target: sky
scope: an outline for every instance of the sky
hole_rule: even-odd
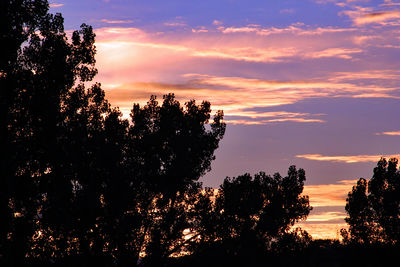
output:
[[[285,174],[290,164],[305,169],[307,178],[304,193],[309,195],[311,204],[314,208],[307,220],[299,225],[315,238],[337,238],[339,229],[346,226],[344,221],[346,196],[359,177],[371,178],[373,169],[380,157],[400,156],[400,0],[286,0],[274,1],[252,0],[205,0],[201,1],[179,0],[60,0],[51,2],[51,13],[61,12],[65,19],[65,30],[70,31],[77,29],[83,22],[92,25],[96,34],[98,76],[95,80],[101,83],[111,104],[120,108],[127,118],[133,103],[145,104],[152,93],[162,100],[162,95],[173,92],[182,103],[191,99],[211,102],[213,113],[220,109],[224,111],[227,130],[218,150],[210,172],[201,179],[205,186],[217,188],[227,176],[234,177],[248,172],[252,174],[262,171],[271,174],[278,172]]]

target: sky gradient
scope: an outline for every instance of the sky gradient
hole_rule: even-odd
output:
[[[118,106],[127,118],[133,103],[145,104],[152,93],[162,99],[162,95],[173,91],[181,102],[191,99],[211,101],[213,111],[224,109],[227,130],[218,150],[210,172],[202,180],[205,186],[218,187],[226,176],[235,176],[248,172],[252,174],[261,171],[285,174],[290,164],[305,169],[307,177],[305,190],[314,208],[307,221],[300,225],[315,237],[338,237],[338,230],[344,226],[344,209],[346,196],[359,177],[370,178],[374,167],[381,156],[400,156],[400,1],[348,0],[284,0],[278,1],[245,0],[164,1],[106,0],[51,1],[51,12],[62,12],[67,32],[76,29],[83,23],[93,25],[96,35],[98,76],[95,80],[101,83],[112,105]]]

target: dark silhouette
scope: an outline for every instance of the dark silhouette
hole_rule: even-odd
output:
[[[79,140],[81,136],[74,136],[74,140],[68,140],[68,135],[74,131],[69,126],[68,109],[73,107],[68,104],[76,94],[82,93],[81,101],[86,97],[88,101],[102,102],[98,84],[86,92],[82,83],[91,80],[96,73],[94,66],[94,35],[90,26],[85,25],[73,34],[72,43],[68,43],[63,28],[63,19],[60,14],[52,15],[48,13],[48,1],[1,1],[0,12],[0,40],[3,50],[0,57],[0,132],[1,160],[0,208],[2,223],[0,234],[0,253],[3,261],[10,265],[20,266],[26,255],[33,251],[35,237],[48,231],[48,225],[71,226],[69,212],[72,208],[70,201],[71,189],[75,175],[74,171],[77,166],[72,166],[70,160],[75,156],[67,152],[72,150],[70,144]],[[104,113],[94,106],[94,113]],[[84,114],[84,105],[78,109]],[[73,84],[77,84],[76,89],[72,90]],[[58,237],[53,235],[55,243]],[[44,219],[44,214],[50,214]],[[37,229],[43,229],[40,234]]]
[[[387,161],[383,157],[374,169],[373,176],[369,182],[362,178],[357,183],[349,194],[347,199],[346,210],[348,214],[346,221],[349,225],[349,231],[343,231],[343,235],[347,242],[366,244],[374,244],[379,243],[399,245],[400,239],[400,170],[397,170],[398,160],[394,158]]]
[[[300,247],[311,240],[307,233],[300,230],[290,231],[295,222],[306,218],[311,209],[307,196],[301,196],[305,179],[305,173],[303,169],[297,170],[294,166],[290,166],[287,177],[282,177],[277,173],[272,177],[261,172],[253,177],[247,174],[233,178],[226,178],[215,196],[215,203],[208,203],[209,208],[203,210],[207,212],[200,217],[200,225],[195,229],[201,231],[202,243],[199,249],[207,249],[207,245],[214,249],[219,246],[221,253],[233,256],[241,254],[249,256],[264,255],[266,251],[280,251],[295,250],[296,246]]]
[[[137,193],[135,197],[140,204],[140,216],[143,222],[138,231],[135,241],[138,247],[144,247],[149,260],[159,262],[174,254],[179,252],[187,246],[190,240],[186,240],[182,233],[186,229],[193,228],[194,218],[193,206],[201,189],[201,184],[196,181],[207,171],[210,170],[211,161],[215,158],[213,154],[225,132],[225,125],[222,121],[222,112],[217,113],[209,130],[205,129],[210,116],[210,103],[204,102],[198,107],[193,100],[185,104],[185,108],[181,107],[173,94],[164,96],[163,105],[159,106],[154,96],[143,109],[134,104],[131,115],[133,124],[129,127],[129,138],[126,156],[128,175],[133,178],[132,183]]]
[[[2,1],[0,10],[1,42],[4,47],[0,57],[1,160],[0,209],[2,224],[0,228],[0,265],[20,266],[30,260],[46,263],[69,264],[74,261],[84,265],[122,265],[137,264],[140,252],[145,252],[152,262],[160,262],[172,254],[181,252],[187,244],[182,233],[193,224],[192,213],[188,210],[202,186],[197,181],[210,167],[214,152],[225,131],[222,112],[218,112],[209,128],[210,105],[207,101],[197,106],[194,101],[189,101],[183,109],[173,94],[165,95],[162,106],[158,105],[154,96],[144,108],[134,105],[131,116],[132,123],[122,119],[119,110],[111,108],[99,83],[86,89],[85,82],[91,81],[97,72],[94,66],[95,58],[94,34],[91,27],[83,24],[80,30],[72,33],[72,39],[68,41],[63,28],[63,17],[59,14],[54,15],[48,14],[48,1]]]
[[[112,108],[99,84],[87,85],[96,76],[95,59],[95,35],[91,27],[85,24],[68,39],[64,31],[62,15],[48,14],[48,1],[9,0],[0,2],[0,83],[0,266],[201,266],[260,266],[268,264],[275,266],[311,266],[323,263],[337,265],[342,263],[379,265],[388,262],[399,243],[400,233],[399,225],[400,183],[397,160],[380,161],[370,182],[361,179],[349,195],[347,206],[349,229],[345,245],[332,241],[313,241],[308,234],[300,229],[292,229],[295,223],[306,218],[311,210],[308,197],[302,195],[305,178],[305,171],[291,166],[286,177],[277,174],[269,176],[262,172],[253,176],[247,174],[234,178],[226,178],[219,189],[203,188],[198,179],[209,170],[216,150],[226,130],[222,111],[218,111],[210,124],[210,102],[204,102],[198,105],[193,99],[182,106],[172,93],[164,96],[161,104],[154,95],[145,106],[133,105],[130,120],[124,120],[118,108]],[[366,252],[374,259],[354,261],[353,257],[360,257]],[[377,260],[383,254],[387,261]]]

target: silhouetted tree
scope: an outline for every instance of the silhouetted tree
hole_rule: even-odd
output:
[[[0,244],[0,256],[2,261],[9,265],[21,265],[26,255],[33,257],[62,257],[76,253],[85,254],[102,251],[103,242],[99,242],[98,221],[103,215],[101,198],[103,182],[111,171],[110,165],[118,165],[119,159],[112,151],[120,153],[123,139],[114,134],[119,128],[126,129],[122,135],[127,134],[128,123],[120,119],[120,111],[111,109],[104,97],[104,93],[97,84],[86,90],[84,83],[92,80],[97,71],[94,67],[95,59],[94,35],[91,27],[83,24],[80,31],[75,31],[72,35],[72,39],[68,42],[63,26],[63,17],[59,14],[48,14],[48,1],[24,1],[1,1],[0,5],[0,36],[3,50],[0,57],[1,161],[0,209],[2,221]],[[112,163],[105,164],[108,155],[113,157]]]
[[[83,24],[81,30],[73,32],[70,42],[64,32],[62,15],[48,14],[48,1],[15,0],[0,2],[0,36],[3,50],[0,55],[0,128],[1,138],[0,209],[2,224],[0,228],[0,260],[7,265],[21,265],[25,257],[60,260],[77,256],[83,261],[87,259],[100,259],[99,263],[108,264],[104,259],[114,257],[119,265],[136,263],[141,251],[159,261],[183,249],[186,245],[183,231],[193,225],[191,205],[201,190],[201,184],[196,181],[209,169],[215,150],[225,131],[222,112],[218,112],[212,124],[208,126],[211,110],[208,101],[196,106],[194,99],[182,107],[172,94],[165,96],[161,107],[153,96],[144,108],[134,105],[132,112],[132,125],[122,119],[119,110],[111,108],[99,83],[86,88],[85,83],[92,80],[96,73],[94,35],[91,27]]]
[[[400,172],[397,168],[398,160],[393,158],[387,161],[383,157],[374,169],[374,175],[368,183],[365,179],[360,179],[349,194],[347,199],[346,210],[348,214],[346,221],[349,225],[349,232],[343,231],[344,235],[348,234],[348,241],[357,243],[368,244],[379,242],[390,244],[399,244],[400,238]]]
[[[211,126],[207,126],[211,111],[209,102],[204,102],[200,105],[196,105],[194,100],[187,102],[184,109],[175,98],[173,94],[165,95],[161,107],[153,96],[144,108],[134,104],[131,115],[132,121],[129,131],[129,142],[127,156],[128,165],[139,195],[135,197],[140,199],[143,222],[142,230],[137,238],[138,247],[146,247],[146,253],[151,260],[159,261],[182,249],[186,243],[183,231],[191,227],[192,222],[189,209],[196,200],[194,196],[201,190],[201,184],[196,181],[207,171],[210,170],[211,162],[215,157],[214,152],[223,136],[225,131],[225,125],[222,121],[223,113],[218,111]]]
[[[198,229],[202,229],[203,240],[220,243],[230,251],[229,253],[257,254],[257,251],[261,253],[272,249],[276,251],[294,248],[295,244],[290,248],[289,239],[293,241],[302,239],[307,243],[310,238],[305,232],[297,231],[293,232],[289,231],[295,222],[306,218],[312,208],[309,205],[308,196],[302,195],[305,178],[305,173],[303,169],[296,170],[295,166],[290,166],[287,177],[282,177],[278,172],[272,177],[261,172],[253,177],[247,174],[233,178],[226,178],[217,193],[213,210],[211,216],[205,216],[202,225]]]

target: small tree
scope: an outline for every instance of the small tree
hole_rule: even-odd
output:
[[[282,177],[278,172],[272,177],[262,172],[258,173],[253,177],[247,174],[233,178],[226,178],[218,191],[215,202],[213,213],[214,217],[208,216],[212,218],[213,222],[204,221],[204,239],[221,243],[235,253],[258,250],[263,251],[274,249],[278,249],[279,244],[285,244],[284,240],[296,234],[288,233],[294,223],[307,217],[312,208],[310,207],[308,196],[301,196],[303,189],[305,178],[305,172],[301,169],[297,170],[294,166],[290,166],[287,177]],[[309,236],[302,232],[301,236]]]

